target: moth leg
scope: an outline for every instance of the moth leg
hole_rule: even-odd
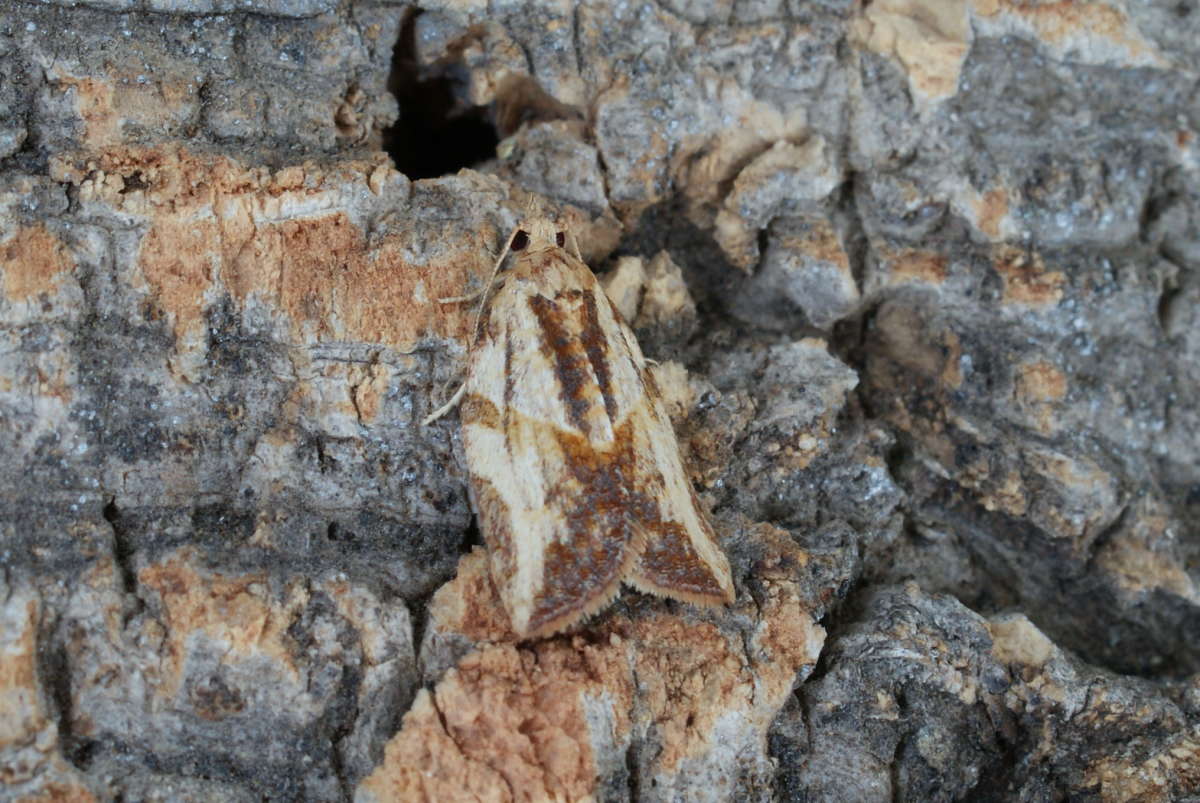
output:
[[[466,389],[466,382],[463,382],[449,401],[422,420],[422,426],[426,426],[442,417],[453,409],[458,405],[465,393]]]
[[[582,256],[573,230],[567,228],[567,233],[574,251],[576,258],[582,261]]]

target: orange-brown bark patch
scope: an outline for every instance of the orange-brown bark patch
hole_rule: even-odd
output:
[[[76,112],[84,125],[83,141],[94,147],[111,144],[119,140],[119,117],[114,104],[114,87],[112,83],[93,77],[77,77],[66,75],[52,76],[61,87],[74,93]]]
[[[493,585],[489,572],[488,552],[483,548],[477,547],[460,559],[456,576],[452,581],[440,587],[429,602],[428,609],[431,622],[435,622],[438,630],[459,633],[474,642],[491,642],[511,640],[515,637],[507,615]]]
[[[1078,0],[1058,0],[1054,2],[1028,2],[1024,0],[974,0],[974,11],[981,16],[992,17],[1006,12],[1026,21],[1041,39],[1051,44],[1061,45],[1080,35],[1101,37],[1116,45],[1126,47],[1131,56],[1140,57],[1152,55],[1152,49],[1122,11],[1104,2],[1082,2]]]
[[[93,803],[96,799],[94,795],[83,786],[66,783],[49,782],[43,785],[36,793],[22,796],[16,799],[17,803],[68,803]]]
[[[25,605],[26,615],[22,629],[5,640],[4,660],[0,661],[0,749],[11,749],[31,734],[41,730],[48,724],[46,714],[39,700],[35,664],[37,656],[36,625],[39,615],[39,605],[35,599],[29,599]],[[0,782],[12,781],[5,778],[5,768],[0,765]]]
[[[1017,377],[1017,389],[1020,396],[1029,401],[1059,401],[1066,395],[1067,381],[1065,374],[1053,364],[1045,360],[1039,360],[1019,367]]]
[[[933,284],[941,284],[948,276],[948,260],[946,256],[936,252],[913,249],[905,249],[892,252],[890,249],[880,255],[880,260],[892,283],[911,281],[917,281]]]
[[[391,371],[385,364],[374,363],[361,369],[351,369],[358,379],[350,388],[351,400],[355,414],[359,421],[365,423],[373,421],[377,416],[389,386]]]
[[[812,222],[802,236],[788,236],[781,239],[781,243],[785,248],[807,254],[814,260],[832,264],[842,272],[850,273],[849,258],[835,229],[827,219],[822,218]]]
[[[1085,789],[1098,800],[1110,803],[1129,801],[1145,801],[1149,803],[1164,803],[1187,798],[1200,788],[1200,741],[1193,731],[1190,735],[1182,733],[1144,758],[1141,753],[1115,753],[1103,756],[1085,767],[1079,789]]]
[[[163,651],[168,663],[159,692],[163,696],[172,697],[183,682],[190,642],[199,634],[223,646],[226,651],[223,661],[230,663],[248,657],[268,657],[278,666],[298,677],[286,634],[292,618],[291,612],[303,602],[303,593],[295,590],[290,598],[280,601],[269,599],[265,574],[249,574],[230,578],[219,575],[203,575],[193,566],[194,556],[187,549],[159,563],[144,567],[138,574],[139,582],[160,595],[163,609],[163,623],[168,639]]]
[[[1004,301],[1032,306],[1043,306],[1056,304],[1061,300],[1063,287],[1067,281],[1061,272],[1047,271],[1040,256],[1008,247],[997,249],[993,264],[1004,285]]]
[[[401,800],[453,801],[458,800],[523,801],[587,799],[594,795],[598,773],[592,748],[593,737],[585,711],[586,697],[615,692],[628,700],[632,691],[623,662],[609,644],[590,645],[578,640],[545,642],[528,651],[509,645],[494,645],[470,654],[440,682],[432,693],[422,691],[404,719],[401,732],[388,743],[382,765],[359,787],[359,794],[378,801]],[[619,715],[615,731],[628,733],[628,718]],[[610,686],[614,678],[622,681],[620,690]]]
[[[1002,188],[995,188],[984,194],[976,205],[977,224],[980,230],[990,238],[997,239],[1000,235],[1002,222],[1008,213],[1008,193]]]
[[[182,348],[201,331],[205,309],[217,294],[228,292],[241,304],[254,294],[286,315],[295,340],[326,339],[381,343],[406,351],[424,336],[463,337],[473,308],[468,304],[439,304],[437,298],[462,295],[470,277],[486,273],[491,259],[476,237],[464,236],[447,244],[445,259],[419,265],[408,262],[403,234],[382,237],[372,244],[336,201],[347,183],[366,182],[378,165],[348,161],[326,169],[309,164],[292,166],[273,173],[263,168],[246,168],[227,158],[160,148],[113,148],[83,157],[59,157],[50,168],[56,180],[75,182],[83,195],[146,218],[150,225],[139,255],[139,267],[157,302],[170,315]]]
[[[142,240],[139,261],[142,274],[154,293],[157,303],[171,315],[176,336],[182,339],[202,326],[206,294],[212,283],[219,256],[215,248],[219,240],[219,233],[214,220],[193,220],[180,216],[164,216],[158,219]]]
[[[582,635],[560,637],[525,645],[482,646],[445,675],[432,694],[421,696],[386,750],[384,761],[358,791],[375,800],[550,799],[557,793],[569,799],[595,794],[597,751],[610,754],[651,733],[657,750],[644,776],[672,784],[689,762],[713,753],[731,716],[750,734],[764,735],[795,684],[798,672],[816,662],[825,636],[799,595],[794,576],[808,559],[785,532],[760,524],[765,556],[755,571],[763,583],[755,599],[737,603],[739,620],[755,621],[747,631],[720,623],[724,615],[714,610],[699,619],[693,606],[675,614],[659,606],[644,608],[638,615],[607,614],[580,628]],[[461,560],[457,578],[438,591],[430,607],[432,630],[446,634],[458,632],[477,642],[485,634],[496,640],[513,638],[501,621],[503,612],[487,574],[486,555],[478,549]],[[588,722],[607,723],[594,733]]]
[[[1014,382],[1014,393],[1017,404],[1030,412],[1033,425],[1042,433],[1049,434],[1056,428],[1056,420],[1054,415],[1058,402],[1064,398],[1067,392],[1067,379],[1065,374],[1046,359],[1018,365]]]
[[[11,301],[22,302],[31,300],[42,294],[53,294],[58,288],[62,276],[74,270],[75,262],[62,242],[41,224],[21,228],[1,246],[4,296]]]
[[[943,366],[940,375],[941,384],[945,387],[956,390],[961,387],[963,379],[961,367],[962,363],[962,349],[961,342],[957,334],[952,330],[946,330],[943,334],[941,349],[944,356]]]

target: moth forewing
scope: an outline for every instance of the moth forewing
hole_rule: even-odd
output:
[[[492,578],[518,636],[539,637],[566,629],[610,603],[623,581],[645,591],[703,605],[731,602],[734,592],[728,563],[686,476],[675,437],[633,334],[619,317],[586,264],[563,248],[565,240],[549,220],[535,220],[520,228],[508,241],[517,253],[503,284],[491,300],[471,351],[461,411],[462,436],[473,501],[489,552]]]
[[[727,559],[717,543],[714,531],[686,475],[672,425],[656,393],[652,389],[647,395],[652,420],[644,427],[649,439],[645,450],[653,455],[663,483],[660,497],[663,514],[653,525],[656,530],[646,538],[646,546],[625,581],[637,589],[693,603],[710,605],[732,603],[735,595]]]

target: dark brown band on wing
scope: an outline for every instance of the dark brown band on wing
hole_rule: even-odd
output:
[[[500,413],[494,404],[485,397],[475,394],[468,394],[463,398],[460,408],[460,421],[464,424],[473,424],[499,431],[501,427]]]
[[[504,380],[505,384],[502,398],[504,407],[506,412],[512,409],[515,390],[515,375],[512,369],[513,355],[513,338],[506,333],[504,347]]]
[[[493,485],[482,477],[472,474],[469,479],[470,500],[479,520],[479,526],[487,546],[493,581],[497,588],[504,590],[509,589],[517,567],[516,552],[517,548],[511,526],[510,512]]]
[[[549,506],[558,514],[553,525],[538,532],[515,532],[512,512],[487,480],[472,473],[470,477],[473,502],[489,552],[492,576],[512,615],[513,584],[521,562],[521,539],[544,537],[542,574],[536,588],[529,590],[534,603],[520,635],[546,636],[601,610],[618,592],[621,580],[637,559],[640,541],[635,545],[638,529],[625,511],[621,464],[630,460],[628,432],[625,451],[615,456],[596,453],[578,433],[558,431],[557,436],[565,459],[551,471],[544,472],[542,478],[555,481],[547,490]],[[463,422],[487,425],[498,423],[502,413],[487,399],[470,393],[463,401]]]
[[[585,392],[592,380],[592,370],[586,354],[572,334],[572,329],[564,319],[563,309],[545,296],[534,295],[529,297],[528,302],[542,332],[540,344],[542,350],[552,362],[559,396],[567,411],[567,419],[581,432],[590,433],[586,414],[592,405]]]
[[[600,324],[596,296],[589,292],[584,295],[583,314],[584,318],[580,338],[589,360],[610,421],[615,425],[617,418],[617,406],[612,384],[612,374],[609,358],[612,346]]]
[[[645,548],[637,565],[634,570],[642,582],[658,593],[693,601],[697,598],[705,598],[714,603],[728,601],[728,593],[719,580],[693,547],[685,529],[676,522],[661,520],[650,525]]]
[[[600,452],[578,434],[559,431],[557,438],[565,468],[557,487],[547,489],[549,498],[555,499],[555,507],[564,517],[562,541],[547,545],[544,560],[543,588],[530,621],[530,630],[537,630],[542,623],[560,619],[573,610],[591,614],[617,591],[621,578],[636,561],[641,548],[639,519],[652,509],[657,517],[657,509],[640,489],[630,486],[635,455],[632,436],[628,425],[615,433],[613,449]]]
[[[498,331],[498,325],[491,313],[492,306],[495,299],[494,293],[489,299],[485,299],[482,303],[486,304],[481,320],[477,326],[475,331],[471,333],[471,337],[472,349],[476,348],[483,342],[487,340],[494,340]]]
[[[611,600],[619,590],[620,580],[635,557],[621,546],[621,538],[601,533],[587,536],[575,535],[568,543],[550,543],[544,554],[544,584],[536,599],[527,627],[529,633],[541,633],[550,622],[574,621],[596,612]]]

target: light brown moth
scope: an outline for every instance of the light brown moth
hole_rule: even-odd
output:
[[[638,343],[583,260],[565,249],[565,232],[546,219],[534,219],[515,230],[496,264],[497,270],[510,250],[515,262],[489,304],[486,294],[473,330],[466,381],[449,404],[429,417],[431,421],[461,399],[461,430],[472,502],[489,552],[491,576],[517,635],[538,638],[558,632],[603,609],[617,594],[622,582],[644,591],[696,604],[727,604],[735,598],[729,564],[685,472],[674,431]]]

